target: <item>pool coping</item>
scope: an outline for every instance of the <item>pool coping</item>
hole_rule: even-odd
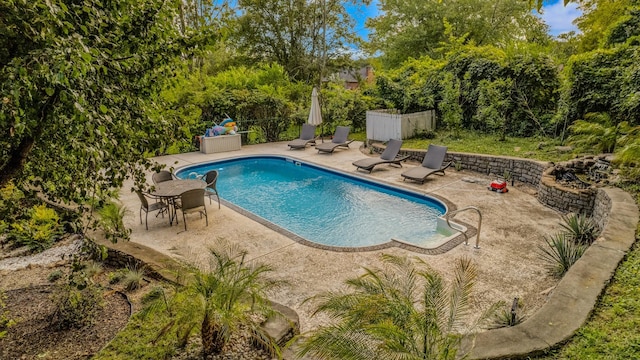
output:
[[[434,255],[446,253],[476,235],[478,230],[473,226],[459,220],[451,221],[452,226],[464,228],[464,232],[454,228],[453,230],[458,233],[456,236],[452,235],[442,240],[434,247],[422,247],[402,240],[392,239],[384,243],[370,246],[352,247],[343,247],[326,245],[310,241],[303,237],[243,208],[221,198],[220,202],[234,211],[300,244],[327,251],[342,252],[362,252],[377,251],[395,247],[421,254]],[[304,163],[317,168],[326,168],[345,177],[355,177],[365,181],[391,188],[398,188],[398,184],[393,184],[377,179],[373,179],[360,174],[352,174],[330,166],[318,164],[310,161],[297,158],[293,156],[286,156],[278,154],[261,154],[259,155],[246,155],[225,159],[204,161],[179,167],[174,170],[176,175],[185,169],[208,163],[219,161],[229,161],[246,158],[265,157],[270,157]],[[446,198],[435,194],[420,193],[411,188],[399,186],[401,190],[415,195],[433,198],[445,205],[446,211],[440,218],[453,211],[457,210],[457,206]]]

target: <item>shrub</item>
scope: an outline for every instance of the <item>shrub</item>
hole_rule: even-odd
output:
[[[103,305],[102,292],[98,286],[92,284],[80,289],[76,286],[68,285],[62,286],[56,291],[52,297],[55,306],[55,310],[51,318],[52,322],[57,328],[61,329],[80,328],[92,324],[95,320],[97,313]]]
[[[539,246],[541,257],[548,262],[548,268],[552,275],[559,277],[565,274],[568,270],[582,255],[588,246],[581,243],[576,243],[564,233],[559,233],[547,238],[545,237],[546,246]]]
[[[11,326],[15,325],[15,320],[11,319],[9,311],[5,311],[5,305],[4,301],[6,297],[2,291],[0,291],[0,339],[2,339],[6,334],[8,330]]]
[[[13,221],[18,214],[20,207],[20,201],[24,198],[24,194],[12,183],[9,183],[4,187],[0,189],[0,218],[3,219],[9,223]]]
[[[60,270],[56,270],[49,274],[47,278],[49,282],[53,283],[62,278],[63,274],[64,275],[62,271]]]
[[[212,257],[208,268],[195,271],[191,282],[169,299],[165,298],[163,302],[155,301],[171,314],[172,319],[158,336],[163,337],[171,333],[176,334],[181,346],[185,346],[191,333],[199,327],[203,350],[203,358],[221,353],[233,334],[247,330],[254,344],[279,357],[280,350],[278,345],[260,326],[260,322],[275,312],[266,296],[267,292],[281,285],[281,281],[268,279],[265,274],[272,270],[266,265],[247,263],[245,250],[223,244],[220,249],[210,249]]]
[[[143,304],[148,304],[165,296],[165,294],[164,289],[160,286],[156,286],[143,296],[141,300]]]
[[[123,219],[127,211],[124,206],[114,203],[108,203],[99,210],[100,219],[101,219],[99,223],[105,234],[106,238],[115,243],[119,239],[128,240],[131,230],[124,227]]]
[[[84,273],[85,273],[87,277],[92,278],[97,275],[103,272],[103,268],[102,264],[99,263],[94,261],[90,261],[84,265]]]
[[[594,221],[589,217],[583,214],[570,214],[562,217],[563,222],[561,225],[566,235],[575,242],[580,244],[589,245],[597,238],[599,231]]]
[[[525,320],[526,316],[521,313],[524,311],[522,303],[518,298],[514,298],[514,302],[509,308],[506,303],[507,302],[501,301],[496,305],[501,309],[494,314],[493,321],[488,328],[495,329],[505,327],[509,327],[517,325],[521,323]]]
[[[457,259],[452,282],[448,284],[441,275],[433,271],[423,261],[383,254],[382,258],[386,266],[378,269],[365,269],[364,275],[346,280],[348,290],[322,293],[308,300],[318,301],[314,314],[323,313],[335,321],[306,335],[297,350],[297,356],[330,359],[356,358],[361,359],[455,359],[461,356],[457,353],[461,338],[458,327],[462,318],[469,315],[469,302],[476,275],[476,268],[469,258]],[[478,321],[484,320],[482,315]]]
[[[109,273],[108,276],[108,280],[109,284],[113,285],[118,283],[121,282],[128,270],[124,269],[119,269],[117,270]]]
[[[435,131],[426,129],[427,130],[423,130],[417,131],[414,137],[420,139],[426,139],[424,140],[434,139],[437,137],[437,133]]]
[[[58,214],[54,210],[49,208],[45,205],[37,205],[30,209],[28,218],[16,222],[11,225],[8,238],[17,246],[27,246],[33,251],[41,251],[51,247],[56,239],[62,234],[62,228]]]
[[[144,279],[145,273],[144,268],[139,268],[135,267],[128,267],[125,273],[123,278],[124,288],[128,291],[136,290],[142,287],[142,283]]]

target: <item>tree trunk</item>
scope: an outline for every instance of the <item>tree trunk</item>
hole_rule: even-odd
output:
[[[0,188],[4,187],[14,178],[20,173],[24,166],[27,158],[33,146],[35,141],[33,137],[25,137],[16,149],[11,154],[8,160],[0,170]]]
[[[225,343],[222,332],[221,326],[214,321],[208,316],[210,315],[206,313],[202,323],[201,332],[201,339],[203,347],[203,358],[207,358],[208,356],[213,355],[220,354],[224,347]]]
[[[43,131],[45,120],[49,113],[49,109],[58,101],[58,96],[60,91],[57,87],[54,94],[48,98],[46,102],[38,109],[39,119],[39,126],[35,128],[30,136],[25,136],[15,150],[11,151],[8,160],[0,169],[0,188],[4,187],[21,172],[35,143],[35,139],[39,139]]]

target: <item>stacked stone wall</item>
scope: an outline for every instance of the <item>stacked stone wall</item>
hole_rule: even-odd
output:
[[[109,247],[107,250],[107,257],[104,261],[105,264],[111,267],[122,269],[127,268],[143,269],[146,276],[159,280],[165,280],[165,278],[146,263],[132,255],[122,251]]]
[[[597,192],[595,188],[581,189],[575,189],[564,186],[556,182],[552,167],[550,167],[543,172],[540,183],[537,188],[537,199],[542,203],[552,208],[562,212],[579,213],[585,214],[591,216],[593,211],[595,198]]]
[[[599,188],[595,196],[593,208],[591,216],[593,220],[601,231],[603,230],[609,218],[610,213],[612,205],[612,201],[607,192]]]
[[[471,171],[499,176],[504,176],[507,171],[513,180],[519,182],[536,187],[538,186],[542,174],[544,170],[552,165],[551,163],[534,160],[511,157],[506,157],[467,153],[447,152],[445,159],[446,163],[450,161],[458,165],[460,169],[466,169]],[[410,160],[422,162],[427,150],[402,149],[399,155],[408,155]],[[382,153],[385,149],[384,145],[378,144],[372,144],[371,149],[376,153]]]
[[[448,152],[445,159],[446,163],[450,161],[456,164],[458,168],[495,176],[504,176],[507,172],[513,181],[526,184],[537,189],[537,198],[541,203],[561,212],[583,213],[592,217],[597,190],[593,188],[583,189],[574,189],[558,184],[552,174],[553,168],[553,163],[521,158],[465,153]],[[400,155],[408,155],[411,160],[422,162],[427,150],[401,149]],[[374,153],[383,153],[385,145],[374,143],[369,146]]]

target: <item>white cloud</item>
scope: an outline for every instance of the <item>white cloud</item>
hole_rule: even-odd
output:
[[[573,31],[579,32],[578,28],[572,22],[583,13],[578,7],[577,2],[572,2],[564,6],[563,1],[557,1],[553,4],[545,4],[542,10],[542,14],[535,14],[542,18],[545,23],[549,26],[551,35],[557,36],[557,35],[568,32]]]

